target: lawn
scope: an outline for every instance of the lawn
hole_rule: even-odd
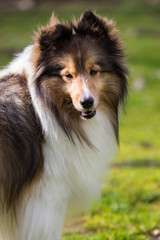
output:
[[[101,15],[110,17],[117,22],[117,26],[120,30],[120,34],[126,47],[127,58],[128,66],[130,70],[129,85],[129,95],[126,105],[125,111],[122,112],[120,119],[120,150],[119,155],[112,164],[107,181],[103,184],[102,199],[88,213],[73,221],[66,224],[63,235],[63,240],[150,240],[156,240],[160,239],[160,27],[160,3],[156,5],[156,1],[144,1],[126,1],[120,4],[98,4],[92,7]],[[7,15],[6,12],[0,12],[0,66],[5,66],[12,57],[14,52],[20,51],[24,46],[32,42],[32,36],[38,25],[42,25],[46,23],[51,14],[51,10],[45,7],[28,12],[20,12],[10,11]],[[82,4],[78,3],[59,6],[55,8],[56,15],[68,21],[73,15],[78,16],[84,11],[91,8],[89,3]]]

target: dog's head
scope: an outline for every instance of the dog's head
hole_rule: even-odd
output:
[[[127,81],[126,79],[127,71],[123,61],[124,55],[122,46],[119,40],[118,33],[114,26],[113,22],[99,16],[88,10],[78,22],[72,23],[70,25],[62,24],[53,15],[49,25],[41,28],[35,38],[34,51],[33,50],[32,60],[38,73],[35,80],[36,84],[37,92],[54,114],[64,131],[70,136],[71,131],[77,132],[79,120],[93,118],[96,114],[97,109],[107,114],[111,121],[117,135],[118,121],[118,106],[123,101],[127,91]]]

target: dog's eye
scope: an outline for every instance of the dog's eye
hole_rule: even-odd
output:
[[[72,79],[74,77],[70,74],[66,74],[65,77],[69,78],[67,79]]]
[[[90,70],[90,75],[96,75],[98,71],[94,70]]]

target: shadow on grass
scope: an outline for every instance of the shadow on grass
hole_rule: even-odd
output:
[[[137,168],[150,167],[155,168],[160,167],[160,162],[156,161],[157,160],[145,159],[139,159],[141,160],[132,161],[128,161],[120,163],[117,163],[113,165],[113,167],[117,167],[121,168],[126,167],[133,167]]]

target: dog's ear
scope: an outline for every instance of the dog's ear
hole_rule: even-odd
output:
[[[101,43],[103,43],[111,54],[117,57],[124,58],[124,51],[123,53],[124,48],[119,38],[119,32],[115,27],[115,25],[113,21],[106,18],[101,17],[91,11],[88,11],[84,13],[80,20],[74,27],[75,32],[78,34],[86,36],[90,36],[95,39],[100,40],[101,40]]]
[[[100,38],[105,38],[109,40],[114,40],[118,38],[118,32],[116,29],[112,20],[108,20],[107,18],[103,18],[99,16],[91,11],[88,11],[84,13],[80,20],[75,27],[75,29],[76,33],[81,34],[88,36],[88,35],[99,39]]]
[[[89,35],[97,35],[99,36],[105,33],[104,25],[101,19],[95,14],[91,11],[88,11],[83,14],[85,15],[83,15],[75,28],[76,32],[80,34]]]
[[[35,43],[37,43],[40,47],[41,51],[47,50],[48,49],[55,48],[57,44],[58,44],[62,41],[60,40],[65,40],[70,39],[71,35],[72,35],[72,31],[71,27],[68,26],[60,23],[60,21],[56,18],[54,14],[52,14],[49,24],[46,25],[48,26],[42,27],[41,27],[35,37]]]
[[[53,27],[46,28],[42,29],[40,34],[39,41],[40,46],[42,51],[48,49],[52,48],[53,49],[57,47],[57,44],[58,46],[63,39],[65,41],[70,39],[72,34],[72,29],[67,26],[60,24],[58,24]]]
[[[60,24],[60,21],[59,20],[55,15],[53,11],[50,19],[50,20],[48,24],[48,26],[53,27],[57,24]]]

